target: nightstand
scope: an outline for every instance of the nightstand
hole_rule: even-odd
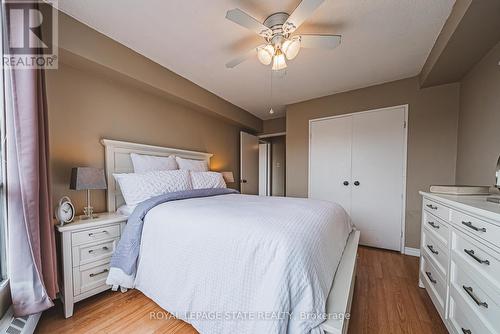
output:
[[[61,235],[61,244],[63,279],[63,285],[61,289],[62,300],[64,305],[64,318],[72,317],[74,303],[111,288],[105,283],[109,270],[110,260],[127,220],[126,216],[113,213],[101,213],[98,218],[87,220],[81,220],[77,219],[73,222],[63,226],[55,226]]]

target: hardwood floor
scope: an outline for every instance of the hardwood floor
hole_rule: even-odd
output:
[[[360,246],[358,272],[350,323],[349,334],[404,333],[448,333],[425,290],[418,288],[418,258],[403,255],[393,252],[364,247]],[[164,312],[161,308],[137,290],[132,290],[124,294],[108,291],[76,304],[74,316],[64,320],[60,304],[43,314],[35,333],[70,333],[74,334],[85,333],[149,333],[184,334],[198,333],[188,324],[176,319],[164,320],[150,319],[150,312]]]

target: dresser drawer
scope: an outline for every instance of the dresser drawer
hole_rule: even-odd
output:
[[[437,239],[441,241],[444,245],[448,245],[449,239],[449,230],[450,232],[449,224],[440,219],[426,211],[423,211],[423,224],[424,228],[431,232]]]
[[[468,310],[471,315],[471,318],[476,318],[482,322],[485,327],[496,328],[500,328],[500,307],[498,304],[498,295],[486,284],[477,282],[463,271],[455,267],[450,288],[453,292],[455,301],[462,300],[467,307],[462,307]],[[489,332],[481,332],[483,333],[490,333]]]
[[[110,262],[103,264],[95,266],[84,266],[73,268],[74,294],[75,296],[105,285],[106,280],[109,272],[110,266]]]
[[[110,258],[115,250],[118,239],[104,241],[91,243],[74,247],[72,251],[73,261],[73,267],[76,267],[97,261],[105,259]]]
[[[460,266],[476,275],[480,276],[491,283],[491,284],[500,288],[500,255],[487,247],[479,243],[463,233],[454,229],[452,232],[452,252],[451,256],[452,260]]]
[[[500,332],[492,328],[479,317],[476,313],[456,291],[455,289],[451,289],[450,293],[449,316],[449,323],[452,330],[455,334],[484,334],[482,333],[500,334]]]
[[[431,213],[441,219],[445,221],[449,221],[450,217],[450,210],[449,208],[431,200],[424,197],[423,201],[423,205],[425,210]]]
[[[73,246],[75,246],[83,244],[97,241],[102,240],[115,238],[120,236],[120,225],[113,225],[102,227],[94,229],[90,229],[80,232],[76,232],[72,233],[72,242]]]
[[[451,216],[452,222],[456,227],[469,233],[498,247],[498,244],[500,240],[500,227],[489,223],[456,210],[452,210]]]
[[[446,277],[448,269],[448,263],[449,257],[448,250],[447,246],[443,245],[440,241],[431,235],[431,232],[425,229],[423,230],[422,247],[422,251],[426,253],[428,257],[433,263],[432,263],[439,271],[442,276]]]
[[[433,301],[436,308],[442,317],[444,318],[445,314],[445,306],[446,298],[447,284],[446,280],[442,277],[438,270],[433,266],[426,255],[421,257],[420,270],[420,275],[429,295]]]

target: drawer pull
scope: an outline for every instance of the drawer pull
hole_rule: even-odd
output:
[[[438,255],[440,253],[434,249],[433,245],[427,245],[427,248],[434,254]]]
[[[431,282],[431,283],[436,284],[437,282],[436,280],[432,278],[432,276],[431,272],[425,272],[427,276]]]
[[[91,249],[87,251],[89,252],[87,253],[92,253],[96,251],[97,250],[99,249]],[[105,246],[100,249],[106,251],[110,249],[106,246]]]
[[[89,238],[90,237],[93,237],[100,234],[106,234],[109,232],[106,230],[102,230],[104,231],[93,233],[88,233]]]
[[[469,222],[462,221],[462,224],[476,231],[481,232],[486,232],[486,228],[479,228],[473,225],[472,222],[469,221]]]
[[[430,221],[427,223],[432,227],[436,229],[439,229],[440,227],[440,226],[435,224],[434,222]]]
[[[468,329],[462,328],[461,329],[463,333],[464,334],[472,334],[472,331]]]
[[[433,210],[437,210],[438,208],[438,207],[431,204],[427,204],[426,206],[431,209]]]
[[[90,277],[94,277],[108,272],[109,270],[107,269],[106,269],[102,270],[103,271],[97,273],[93,273],[89,274]]]
[[[474,301],[478,306],[482,306],[486,308],[488,308],[488,304],[485,302],[480,301],[480,299],[474,294],[473,289],[472,287],[467,287],[464,285],[463,284],[463,288],[467,293]]]
[[[464,252],[470,256],[471,257],[478,262],[482,264],[489,265],[491,265],[490,264],[489,260],[483,260],[476,256],[473,250],[472,249],[470,250],[464,249]]]

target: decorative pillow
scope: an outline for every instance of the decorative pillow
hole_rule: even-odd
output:
[[[193,189],[219,188],[226,188],[226,184],[221,173],[215,172],[190,172]]]
[[[173,170],[171,171],[154,171],[141,174],[136,173],[120,174],[113,174],[114,177],[119,185],[127,206],[134,206],[148,199],[165,193],[188,190],[192,189],[192,187],[189,172],[184,170]]]
[[[198,172],[206,172],[210,169],[208,169],[208,164],[206,160],[198,160],[186,159],[178,157],[176,157],[176,160],[180,170],[186,170]]]
[[[132,153],[130,154],[132,161],[135,174],[136,173],[144,173],[152,171],[167,170],[177,170],[178,168],[177,163],[174,156],[164,157]]]

